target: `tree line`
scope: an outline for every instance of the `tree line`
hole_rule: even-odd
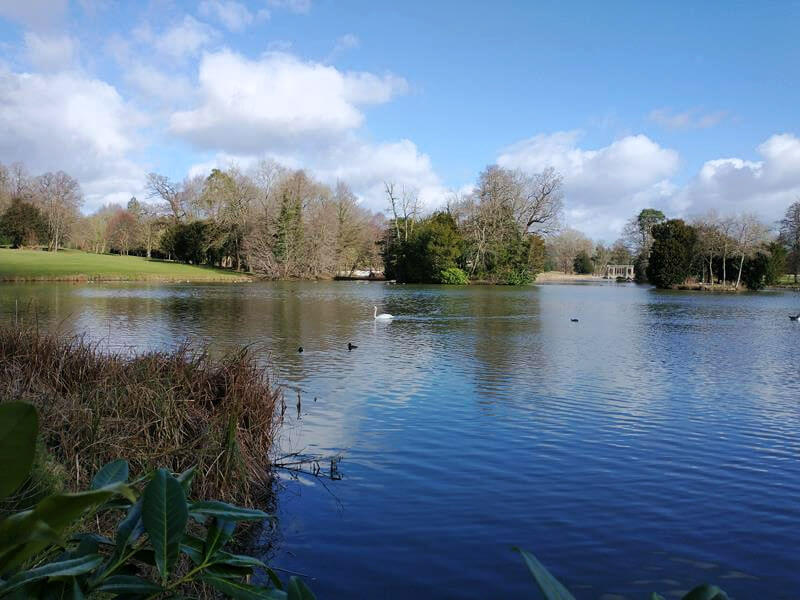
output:
[[[89,252],[144,256],[253,272],[267,278],[310,278],[327,277],[361,268],[380,272],[381,262],[378,244],[386,219],[363,208],[350,188],[342,182],[332,187],[316,181],[302,170],[290,170],[268,160],[245,172],[236,167],[212,170],[207,176],[193,176],[177,182],[157,173],[148,174],[146,199],[131,198],[125,206],[109,204],[84,217],[79,211],[84,198],[76,181],[62,172],[32,177],[20,163],[0,169],[0,243],[16,247],[45,245],[53,251],[68,245]]]
[[[627,221],[622,237],[610,245],[593,241],[577,230],[562,227],[563,181],[552,167],[534,175],[493,165],[485,168],[472,192],[451,195],[444,208],[426,215],[415,189],[385,182],[388,219],[361,206],[352,190],[342,181],[331,187],[314,179],[304,171],[288,169],[267,160],[245,171],[234,166],[174,181],[159,173],[148,174],[145,199],[131,198],[125,206],[110,204],[84,216],[80,211],[84,198],[77,180],[61,171],[31,176],[20,162],[0,167],[0,245],[45,247],[53,252],[68,246],[96,253],[130,254],[249,271],[269,279],[324,278],[364,269],[403,282],[465,283],[469,281],[520,284],[531,282],[543,269],[600,275],[608,264],[633,264],[638,281],[649,281],[663,288],[690,282],[711,286],[758,288],[772,283],[785,272],[800,273],[800,200],[789,207],[776,229],[749,214],[721,216],[712,211],[689,221],[670,219],[660,210],[646,207]]]
[[[663,289],[688,284],[712,288],[716,286],[737,290],[745,287],[754,291],[778,283],[786,272],[794,273],[796,282],[800,264],[800,200],[790,205],[776,228],[762,222],[755,215],[746,213],[721,217],[714,210],[687,222],[681,219],[668,219],[661,211],[646,208],[630,221],[626,230],[634,258],[637,280],[647,281]]]
[[[552,168],[533,175],[492,165],[480,174],[476,188],[470,193],[450,198],[445,209],[421,218],[417,197],[406,190],[397,191],[391,184],[386,184],[386,194],[392,217],[381,242],[381,250],[387,278],[403,282],[429,282],[458,284],[478,280],[494,283],[521,284],[530,283],[544,267],[545,237],[557,230],[562,208],[562,178]]]

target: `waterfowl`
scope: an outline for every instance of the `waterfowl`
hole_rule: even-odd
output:
[[[579,319],[577,318],[570,318],[571,322],[579,322]]]
[[[374,319],[392,319],[393,315],[386,313],[378,314],[377,311],[377,306],[374,306]]]
[[[298,353],[303,353],[304,350],[302,346],[301,345],[298,349]]]
[[[789,315],[789,319],[793,321],[799,321],[800,319],[800,313],[796,315]]]
[[[348,342],[347,348],[348,346],[348,351],[351,351],[358,348],[358,346]]]

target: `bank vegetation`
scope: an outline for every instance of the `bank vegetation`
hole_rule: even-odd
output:
[[[281,395],[249,348],[240,349],[215,359],[206,349],[193,350],[185,346],[169,351],[128,354],[108,352],[98,343],[92,343],[83,338],[41,333],[32,328],[0,327],[0,400],[32,403],[40,413],[43,471],[53,475],[51,484],[73,490],[86,488],[92,475],[105,464],[124,456],[136,472],[147,472],[161,466],[178,473],[196,465],[198,490],[201,495],[252,506],[267,488],[272,444],[280,411]]]

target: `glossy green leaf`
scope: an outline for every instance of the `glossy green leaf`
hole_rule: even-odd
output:
[[[95,588],[95,591],[122,594],[149,595],[159,593],[163,588],[159,585],[148,580],[140,577],[128,575],[116,575],[108,578]]]
[[[283,584],[280,578],[274,570],[270,568],[266,568],[266,572],[273,586],[279,590],[283,590]]]
[[[257,509],[250,509],[239,507],[219,501],[202,501],[191,504],[189,509],[190,513],[203,516],[210,516],[225,519],[231,521],[262,520],[272,518],[269,514]]]
[[[35,408],[29,404],[18,402],[0,403],[0,499],[10,495],[24,483],[28,476],[33,463],[36,445],[36,439],[38,428],[38,416]]]
[[[532,554],[518,548],[515,548],[523,557],[528,568],[535,580],[546,600],[575,600],[574,596],[553,576],[547,570]]]
[[[155,554],[156,565],[163,580],[166,580],[178,557],[182,540],[188,519],[188,510],[185,493],[180,483],[165,469],[159,469],[145,488],[142,498],[142,514],[143,522]]]
[[[725,592],[716,586],[705,584],[693,588],[689,593],[684,596],[682,600],[727,600],[728,597]]]
[[[287,589],[288,600],[315,600],[315,596],[302,580],[296,577],[291,577],[288,584]]]
[[[116,549],[115,553],[121,554],[127,546],[135,543],[144,531],[144,526],[142,518],[142,501],[140,500],[131,506],[125,518],[118,525],[115,538]]]
[[[181,484],[187,497],[190,495],[191,487],[196,470],[196,466],[193,466],[178,475],[177,479]]]
[[[243,580],[248,576],[252,575],[254,569],[247,567],[243,567],[231,566],[223,564],[214,564],[205,568],[204,571],[208,576],[230,579]]]
[[[206,583],[210,585],[227,596],[235,600],[285,600],[287,597],[286,593],[279,590],[259,587],[234,580],[207,575],[200,578]]]
[[[122,483],[127,481],[129,474],[129,467],[127,461],[120,459],[111,462],[102,467],[92,480],[91,485],[91,489],[98,489],[114,483]]]
[[[266,568],[266,565],[260,560],[254,557],[246,555],[237,555],[222,551],[218,551],[214,556],[214,562],[217,563],[237,567],[262,568]]]
[[[194,536],[186,534],[183,538],[180,548],[180,551],[189,556],[193,563],[197,565],[201,564],[203,560],[204,541]]]
[[[232,536],[236,526],[235,522],[218,518],[214,518],[208,530],[204,544],[204,558],[207,559],[213,555],[225,545],[229,541]]]
[[[91,571],[102,563],[103,558],[98,555],[89,555],[79,558],[45,564],[45,565],[19,573],[10,578],[0,589],[0,596],[15,589],[36,581],[57,577],[69,577],[84,574]]]
[[[35,548],[43,548],[49,545],[64,545],[61,535],[46,523],[36,518],[31,510],[9,516],[0,522],[0,575],[10,571],[15,567],[21,564],[34,553]]]

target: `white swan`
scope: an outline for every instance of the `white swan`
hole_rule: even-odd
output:
[[[374,319],[392,319],[393,315],[386,313],[378,314],[377,311],[377,306],[374,306]]]

